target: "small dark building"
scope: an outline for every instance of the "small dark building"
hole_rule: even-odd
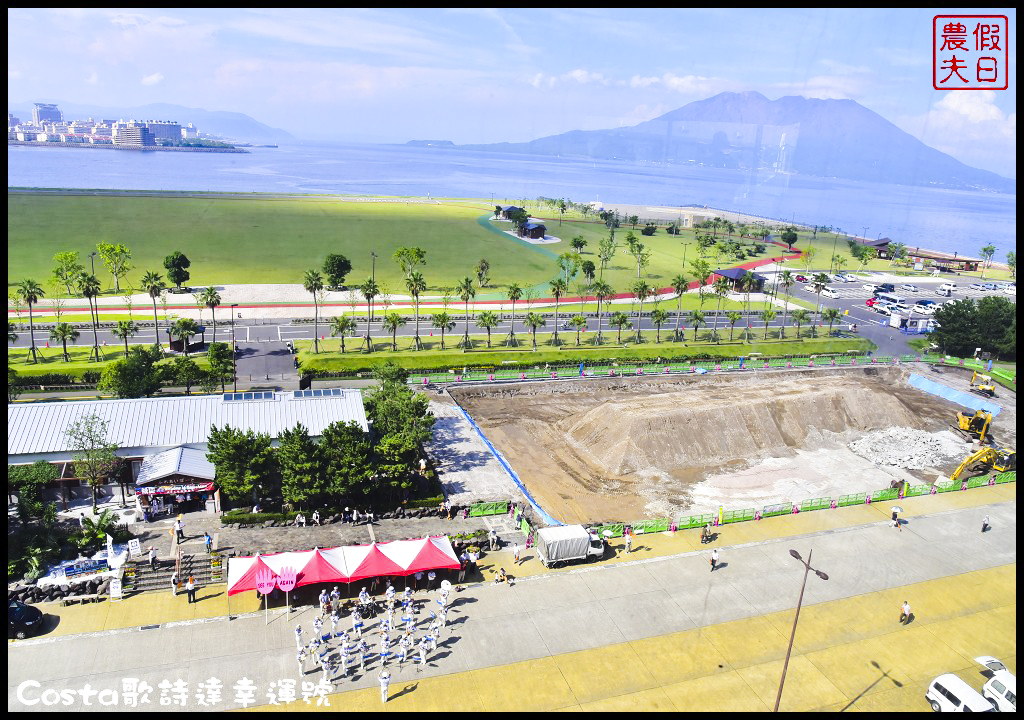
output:
[[[546,233],[546,226],[539,223],[524,223],[519,229],[520,236],[532,239],[543,239]]]
[[[734,291],[741,292],[747,291],[739,285],[747,270],[740,268],[729,268],[715,271],[714,274],[720,276],[729,280]],[[767,277],[754,272],[755,284],[750,290],[752,292],[762,292]]]
[[[524,209],[517,206],[511,205],[501,205],[501,218],[507,220],[511,220],[515,214]]]

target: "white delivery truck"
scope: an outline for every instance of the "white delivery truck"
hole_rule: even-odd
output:
[[[600,536],[579,525],[540,528],[537,532],[536,545],[539,558],[545,567],[550,567],[556,564],[584,559],[588,561],[603,558],[605,551],[605,543]]]

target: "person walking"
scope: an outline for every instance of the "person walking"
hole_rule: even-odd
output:
[[[302,639],[302,630],[301,625],[296,625],[295,630],[295,636],[297,647],[300,651],[304,646]]]
[[[357,609],[353,609],[351,616],[352,628],[357,638],[361,639],[363,624],[361,615]]]
[[[339,617],[336,611],[332,610],[331,617],[330,615],[331,628],[330,633],[327,637],[338,637],[337,626],[339,621]]]
[[[322,636],[323,621],[320,617],[316,617],[313,622],[313,636],[317,638]]]
[[[186,583],[186,590],[188,597],[188,604],[197,603],[196,596],[196,586],[194,577],[190,574]]]
[[[428,591],[432,590],[433,584],[436,578],[436,573],[432,570],[428,571],[427,580],[428,578],[427,589]]]
[[[184,542],[185,538],[184,531],[184,525],[182,520],[182,516],[179,515],[176,523],[176,527],[177,539],[179,543]]]
[[[156,550],[154,546],[150,546],[148,551],[149,553],[149,562],[151,570],[155,571],[157,566],[157,559]]]
[[[990,519],[988,513],[983,517],[982,524],[982,528],[981,532],[983,533],[987,532],[990,528]]]
[[[900,620],[898,621],[902,624],[906,624],[909,623],[911,613],[911,609],[909,605],[908,601],[905,600],[901,607]]]
[[[521,560],[521,552],[518,543],[515,543],[513,547],[514,564],[518,566]],[[464,577],[464,571],[461,571],[461,572]]]
[[[340,661],[341,675],[348,677],[348,670],[350,655],[350,650],[347,643],[342,643],[340,650]]]
[[[467,569],[467,563],[465,560],[461,560],[457,578],[457,583],[461,584],[461,583],[465,582],[465,578]]]
[[[356,647],[360,655],[360,672],[365,674],[365,667],[366,661],[369,651],[369,645],[363,640],[359,640]]]
[[[306,674],[305,665],[305,657],[306,653],[303,647],[299,647],[296,658],[298,666],[298,669],[300,676],[304,676]]]
[[[489,547],[491,551],[495,551],[497,548],[498,537],[495,529],[491,528],[489,532]]]
[[[388,700],[388,690],[391,677],[387,668],[382,668],[378,676],[378,680],[380,687],[382,704],[386,704]]]
[[[170,580],[170,584],[172,593],[172,596],[176,596],[178,589],[178,577],[176,573],[172,573]]]
[[[627,529],[625,536],[625,551],[628,555],[631,551],[632,539],[632,533],[631,529]]]
[[[423,579],[424,575],[422,571],[415,572],[413,586],[415,590],[419,590],[419,586]]]
[[[713,548],[710,559],[711,573],[715,570],[718,563],[719,557],[718,548]]]
[[[213,542],[212,538],[208,532],[204,532],[204,539],[205,547],[207,554],[212,554],[212,542]]]

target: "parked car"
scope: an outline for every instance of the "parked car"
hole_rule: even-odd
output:
[[[877,298],[873,297],[867,299],[865,303],[867,307],[871,307],[873,306],[878,302]]]
[[[982,689],[982,695],[999,711],[1016,712],[1016,679],[1014,674],[1010,672],[1002,662],[990,656],[981,656],[974,659],[993,673]]]
[[[845,282],[855,282],[859,279],[848,273],[842,273],[841,276]]]
[[[995,283],[983,283],[983,290],[993,291],[997,291],[1001,288]]]
[[[8,617],[9,621],[9,638],[25,639],[37,633],[42,625],[43,613],[37,608],[13,599],[9,603]]]
[[[947,292],[951,293],[957,291],[957,284],[952,282],[947,282],[940,285],[939,290],[941,292]]]
[[[890,317],[893,313],[889,308],[881,304],[875,304],[871,309],[876,313],[886,317]]]
[[[1014,295],[1014,297],[1016,293],[1015,284],[1010,284],[1008,287],[1004,288],[1004,293],[1010,295]]]
[[[969,286],[969,289],[982,291],[987,289],[986,284],[980,283],[974,283]]]
[[[806,283],[810,282],[809,278],[803,275],[796,275],[795,277],[796,281],[802,283]]]
[[[990,702],[956,675],[949,673],[938,676],[931,682],[926,692],[925,697],[934,712],[990,712],[994,710]]]
[[[862,289],[870,292],[874,292],[878,290],[880,286],[876,284],[867,283],[862,285]]]
[[[930,315],[934,313],[935,309],[933,305],[927,305],[922,303],[918,303],[913,306],[912,311],[921,314]]]
[[[830,287],[826,287],[821,290],[820,295],[828,298],[835,299],[840,297],[838,292],[834,289]]]
[[[907,283],[900,286],[900,289],[908,292],[912,292],[916,293],[920,290],[917,285]]]

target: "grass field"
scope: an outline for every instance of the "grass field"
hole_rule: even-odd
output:
[[[375,278],[391,293],[405,293],[401,272],[391,256],[398,247],[416,245],[428,251],[424,275],[433,294],[469,275],[475,279],[475,265],[482,257],[490,261],[491,284],[478,292],[478,298],[500,297],[511,282],[534,287],[548,295],[547,284],[557,273],[556,256],[570,250],[569,241],[579,235],[589,243],[582,256],[596,263],[597,242],[609,232],[600,221],[577,218],[547,220],[548,232],[564,241],[539,247],[504,234],[510,223],[489,221],[494,207],[487,201],[451,201],[440,204],[417,202],[352,202],[329,197],[271,197],[104,196],[10,193],[8,208],[8,286],[30,277],[47,286],[54,253],[77,250],[85,265],[98,242],[123,243],[132,250],[134,270],[127,277],[134,285],[147,269],[163,273],[162,258],[178,249],[191,259],[189,286],[253,283],[301,283],[305,270],[320,267],[326,254],[337,251],[352,260],[349,284],[360,283],[375,270],[370,252],[376,252]],[[635,231],[652,255],[643,275],[651,285],[665,287],[681,269],[685,243],[688,263],[698,257],[691,230],[672,237],[662,231],[648,238]],[[636,277],[636,263],[621,246],[604,275],[616,292],[625,292]],[[97,262],[97,275],[106,288],[114,286],[111,275]],[[622,227],[616,236],[622,246],[628,227]],[[770,245],[769,254],[782,250]]]
[[[38,363],[28,362],[30,352],[28,348],[8,348],[8,363],[23,377],[27,377],[55,373],[60,373],[81,379],[86,372],[101,372],[111,362],[124,358],[123,346],[100,346],[101,362],[97,363],[91,360],[92,344],[68,346],[69,362],[64,361],[62,348],[58,345],[49,347],[37,346]],[[191,353],[190,356],[202,370],[209,370],[209,363],[204,354]],[[161,360],[158,364],[170,363],[170,359]]]

